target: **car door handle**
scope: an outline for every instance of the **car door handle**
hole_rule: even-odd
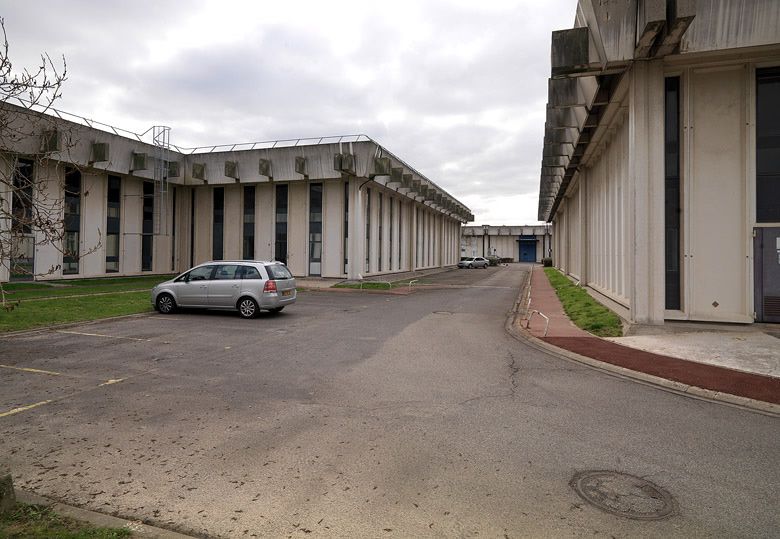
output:
[[[239,285],[237,284],[232,285],[233,288],[239,288]]]

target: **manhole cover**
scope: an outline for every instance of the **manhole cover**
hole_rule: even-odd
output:
[[[586,471],[575,474],[569,485],[587,502],[605,511],[616,515],[639,520],[658,520],[667,518],[675,514],[675,502],[671,495],[660,487],[644,479],[623,473],[608,471]]]

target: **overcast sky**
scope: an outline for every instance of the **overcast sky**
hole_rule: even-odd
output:
[[[551,31],[572,26],[577,0],[477,1],[448,0],[324,2],[216,2],[112,2],[65,0],[58,2],[7,2],[2,8],[14,68],[33,67],[42,52],[66,57],[69,76],[57,108],[136,132],[161,124],[172,126],[171,143],[189,146],[363,133],[374,138],[469,207],[475,215],[475,224],[533,224],[536,218]]]

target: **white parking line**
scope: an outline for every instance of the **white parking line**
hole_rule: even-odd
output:
[[[58,372],[37,369],[31,368],[17,367],[1,364],[0,363],[0,368],[3,368],[27,372],[59,376],[62,374]]]
[[[152,339],[130,337],[109,335],[94,333],[90,333],[73,331],[59,330],[55,330],[55,332],[63,334],[68,334],[86,336],[108,338],[127,340],[137,341],[144,342],[150,342]]]
[[[29,405],[16,408],[4,413],[0,413],[0,418],[8,416],[21,412],[43,405],[50,403],[53,400],[47,400],[43,401]]]

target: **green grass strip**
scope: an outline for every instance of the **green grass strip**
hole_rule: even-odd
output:
[[[0,517],[0,537],[5,537],[17,539],[121,539],[130,537],[131,533],[129,529],[96,527],[91,524],[56,514],[51,508],[40,505],[32,505],[19,503],[14,511]]]
[[[603,337],[617,337],[622,336],[622,327],[620,318],[614,313],[599,303],[588,294],[585,289],[576,285],[559,271],[553,268],[545,268],[544,271],[562,304],[567,315],[577,326],[595,335]]]
[[[66,323],[93,320],[117,316],[147,312],[152,311],[149,291],[125,292],[120,292],[97,295],[34,301],[23,301],[10,312],[0,311],[0,332],[15,331]]]
[[[131,290],[150,289],[157,284],[172,278],[172,276],[160,275],[149,276],[95,279],[82,279],[32,282],[28,283],[4,283],[3,288],[6,294],[7,301],[12,301],[37,298],[64,296],[89,295],[89,294]]]

